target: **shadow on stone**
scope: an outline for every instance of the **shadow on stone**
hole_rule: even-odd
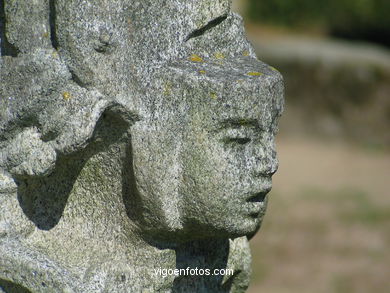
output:
[[[18,200],[25,214],[39,229],[46,230],[50,230],[56,226],[62,217],[64,209],[75,182],[78,177],[80,172],[90,157],[105,150],[111,144],[119,140],[125,134],[129,124],[116,113],[108,109],[102,115],[97,123],[93,136],[93,138],[86,148],[81,151],[65,156],[59,156],[53,173],[45,177],[21,177],[14,178],[18,185]]]
[[[140,202],[141,201],[136,187],[136,181],[133,166],[133,152],[129,138],[129,143],[126,149],[126,151],[122,171],[122,192],[123,202],[125,206],[127,215],[133,222],[137,222],[140,219],[142,219],[141,215]]]
[[[205,292],[226,293],[230,292],[232,283],[229,277],[225,283],[224,280],[224,276],[214,274],[215,270],[219,272],[227,268],[227,265],[229,253],[229,239],[222,239],[218,240],[207,240],[196,242],[192,242],[184,245],[176,250],[176,268],[184,272],[174,279],[172,293],[188,292],[188,288],[192,288],[193,292]]]
[[[28,289],[22,286],[11,282],[3,279],[0,279],[0,292],[11,293],[32,293]]]
[[[5,2],[4,0],[0,0],[0,52],[0,56],[8,56],[17,57],[19,52],[17,48],[12,44],[8,41],[6,33],[6,23],[7,23],[5,15]]]

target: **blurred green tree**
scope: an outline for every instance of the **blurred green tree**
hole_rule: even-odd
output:
[[[323,28],[333,35],[346,38],[366,40],[381,43],[390,46],[390,0],[285,0],[249,0],[248,11],[249,17],[254,21],[303,29],[311,28],[315,26]]]

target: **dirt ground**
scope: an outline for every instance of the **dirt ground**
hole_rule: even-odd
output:
[[[289,292],[310,293],[389,292],[390,284],[390,152],[356,146],[343,142],[302,137],[281,135],[278,141],[278,151],[280,162],[279,172],[274,176],[274,187],[270,194],[268,210],[263,226],[260,231],[251,241],[253,257],[253,279],[248,293],[270,293]]]

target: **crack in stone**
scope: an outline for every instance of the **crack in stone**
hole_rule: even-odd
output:
[[[49,15],[50,31],[50,35],[51,41],[53,48],[57,50],[59,46],[56,32],[56,9],[55,0],[50,0],[49,5]]]
[[[227,14],[225,14],[221,16],[214,19],[209,22],[204,26],[190,33],[185,40],[186,42],[193,38],[201,36],[211,29],[217,26],[227,19]]]

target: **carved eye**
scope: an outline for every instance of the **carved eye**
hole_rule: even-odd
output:
[[[250,138],[246,137],[228,137],[224,139],[224,142],[227,144],[233,144],[244,145],[250,142],[251,140]]]

